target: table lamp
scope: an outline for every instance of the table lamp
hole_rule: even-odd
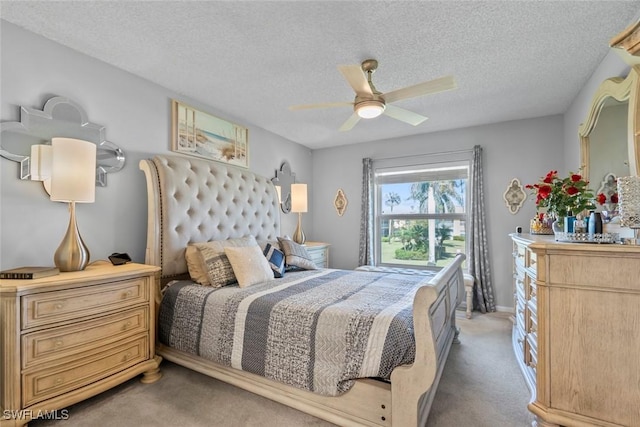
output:
[[[640,176],[630,176],[626,177],[617,177],[617,188],[619,201],[618,206],[621,226],[630,228],[634,230],[634,238],[632,244],[640,245]]]
[[[54,256],[54,262],[60,271],[66,272],[83,270],[89,262],[90,254],[79,233],[76,221],[75,208],[75,203],[91,203],[95,200],[96,145],[91,142],[68,138],[53,138],[52,140],[50,200],[67,202],[69,205],[70,219],[67,231]]]
[[[298,213],[298,224],[293,236],[293,241],[299,244],[305,244],[306,238],[302,228],[301,214],[307,212],[307,184],[297,183],[291,184],[291,212]]]

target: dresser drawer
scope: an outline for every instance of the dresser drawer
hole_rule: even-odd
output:
[[[55,322],[75,320],[79,317],[104,313],[113,310],[126,308],[149,301],[149,282],[141,278],[133,280],[107,283],[83,288],[46,292],[22,297],[22,325],[23,329],[50,324]]]
[[[93,355],[85,357],[75,363],[70,363],[40,371],[23,374],[23,403],[25,407],[40,401],[63,394],[101,379],[132,366],[149,358],[149,342],[147,334],[116,346],[105,347],[103,351]]]
[[[23,369],[46,361],[62,359],[69,356],[90,350],[96,347],[124,339],[148,330],[149,309],[145,305],[134,309],[71,325],[26,334],[22,338]]]
[[[315,251],[311,251],[309,254],[313,262],[319,267],[325,267],[326,261],[326,255],[325,250],[317,250]]]

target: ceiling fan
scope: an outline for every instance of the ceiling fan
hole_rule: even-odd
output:
[[[361,118],[369,119],[377,117],[382,114],[407,123],[416,126],[428,119],[420,114],[388,104],[398,101],[458,88],[452,75],[424,82],[411,86],[384,93],[379,92],[373,84],[371,78],[378,66],[378,61],[374,59],[367,59],[359,65],[342,65],[337,67],[356,94],[354,102],[339,102],[289,106],[289,110],[297,110],[317,108],[327,108],[353,105],[354,113],[345,121],[339,129],[341,131],[347,131],[353,128]]]

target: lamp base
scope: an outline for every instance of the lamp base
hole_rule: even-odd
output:
[[[298,243],[299,244],[304,244],[306,240],[306,237],[304,233],[302,228],[301,217],[301,213],[299,213],[298,222],[297,226],[292,238],[294,242]]]
[[[89,261],[90,257],[89,251],[82,239],[80,235],[77,227],[75,211],[75,202],[69,202],[70,218],[69,225],[65,235],[54,256],[54,264],[62,272],[80,271],[85,269]]]

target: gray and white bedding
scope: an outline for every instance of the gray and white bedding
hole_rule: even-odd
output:
[[[244,288],[229,286],[217,289],[183,281],[175,282],[165,289],[159,313],[159,340],[164,345],[208,359],[217,363],[257,374],[276,381],[323,395],[335,396],[347,391],[357,378],[388,378],[395,367],[414,362],[415,344],[413,331],[412,304],[417,289],[428,282],[431,277],[386,273],[323,269],[288,273],[283,277]]]

